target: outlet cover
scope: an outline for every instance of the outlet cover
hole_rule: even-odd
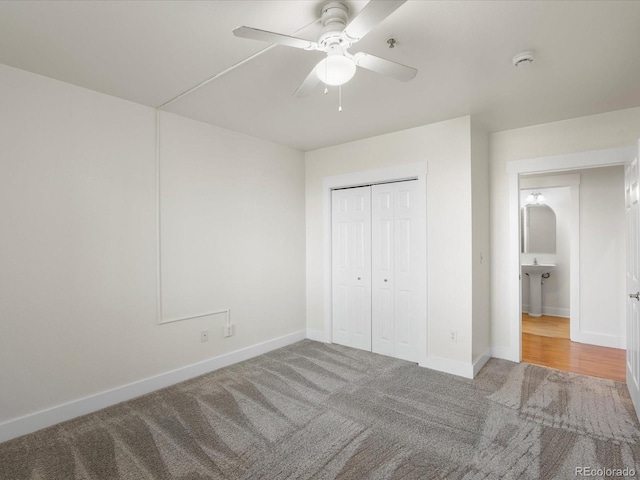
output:
[[[234,328],[233,325],[225,325],[224,330],[224,336],[227,337],[233,336],[234,332]]]
[[[455,330],[450,330],[449,337],[450,342],[457,342],[457,331]]]

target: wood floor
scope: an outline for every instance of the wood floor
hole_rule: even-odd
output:
[[[569,319],[550,316],[532,317],[523,312],[522,319],[522,361],[529,363],[567,371],[626,382],[626,373],[625,362],[626,354],[625,350],[589,345],[570,341],[569,332]]]

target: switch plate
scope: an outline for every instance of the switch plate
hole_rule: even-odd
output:
[[[208,330],[204,330],[202,331],[201,332],[201,342],[207,342],[209,339],[209,332]]]

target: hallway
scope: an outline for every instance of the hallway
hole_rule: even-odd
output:
[[[569,335],[569,318],[549,316],[531,317],[526,313],[522,313],[522,361],[537,365],[624,382],[626,381],[625,358],[626,354],[625,350],[597,346],[572,342]]]

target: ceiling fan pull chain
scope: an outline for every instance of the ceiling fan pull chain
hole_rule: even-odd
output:
[[[342,96],[341,91],[342,93],[341,86],[340,84],[339,86],[339,102],[338,111],[341,112],[342,110]]]

